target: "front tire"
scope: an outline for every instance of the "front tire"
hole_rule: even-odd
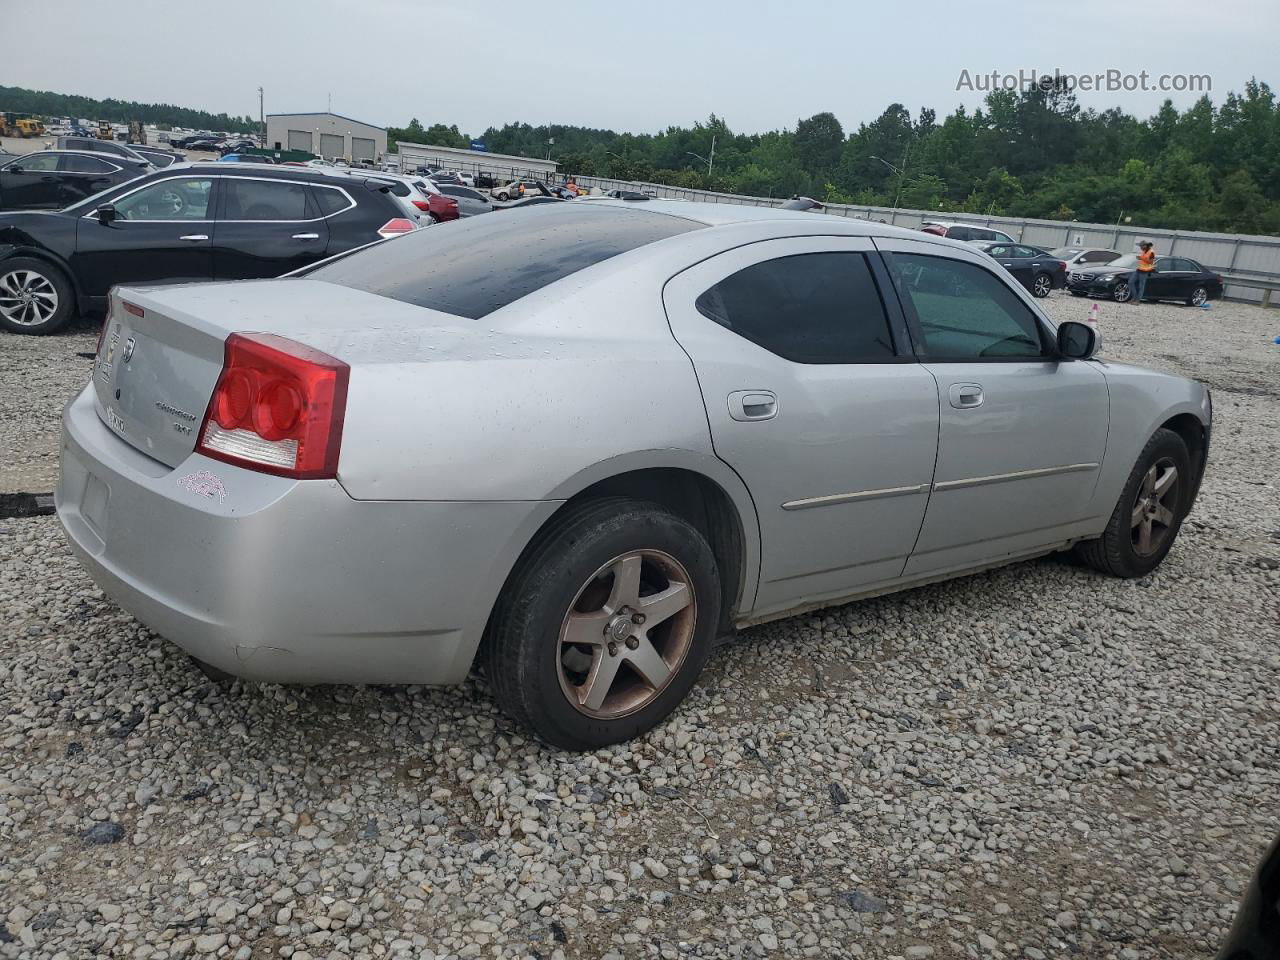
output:
[[[72,315],[74,292],[70,282],[60,270],[45,261],[32,258],[14,258],[0,261],[0,328],[16,333],[29,334],[50,334],[62,327]]]
[[[503,711],[548,743],[568,750],[589,750],[634,738],[653,728],[669,715],[691,689],[711,652],[719,619],[720,583],[715,557],[701,533],[688,522],[651,502],[611,497],[572,507],[535,541],[509,579],[495,609],[485,640],[485,664],[495,700]]]
[[[1119,281],[1114,289],[1112,295],[1115,302],[1123,303],[1130,301],[1130,284],[1126,281]]]
[[[1050,294],[1053,288],[1052,278],[1047,274],[1042,273],[1035,276],[1033,281],[1032,292],[1036,298],[1047,298]]]
[[[1077,544],[1074,552],[1086,564],[1102,572],[1123,578],[1135,578],[1145,576],[1159,566],[1171,549],[1190,506],[1194,483],[1190,455],[1185,442],[1176,432],[1162,428],[1154,433],[1137,460],[1101,538]]]

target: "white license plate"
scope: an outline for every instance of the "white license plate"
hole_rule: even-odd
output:
[[[115,431],[122,434],[125,433],[125,423],[121,417],[112,409],[108,407],[106,410],[106,415],[108,426]]]

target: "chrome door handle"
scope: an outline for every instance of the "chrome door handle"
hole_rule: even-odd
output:
[[[773,419],[778,413],[778,405],[776,396],[773,392],[764,390],[733,391],[727,398],[729,413],[732,419],[739,421],[752,421]]]
[[[957,383],[951,385],[949,389],[949,399],[952,406],[961,409],[974,408],[982,405],[985,399],[981,385],[974,383]]]
[[[319,233],[300,233],[298,234],[294,234],[292,238],[296,240],[314,240],[319,239]]]
[[[207,241],[210,237],[207,235],[185,235],[178,238],[181,240],[190,242]]]

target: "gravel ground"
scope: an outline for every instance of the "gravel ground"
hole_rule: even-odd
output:
[[[1119,582],[1049,559],[752,629],[716,656],[683,710],[644,740],[588,755],[556,754],[523,737],[494,711],[479,680],[457,689],[307,688],[210,683],[179,653],[106,601],[67,553],[54,518],[0,521],[0,915],[0,957],[335,957],[894,957],[1124,958],[1205,957],[1220,942],[1247,873],[1280,825],[1280,346],[1280,314],[1216,303],[1210,312],[1171,306],[1103,307],[1104,356],[1187,373],[1212,383],[1217,417],[1209,472],[1196,509],[1167,563],[1149,579]],[[0,358],[24,373],[0,376],[0,444],[26,458],[52,454],[56,408],[86,373],[73,354],[92,347],[93,333],[0,342]],[[1081,317],[1087,303],[1055,295],[1051,312]]]

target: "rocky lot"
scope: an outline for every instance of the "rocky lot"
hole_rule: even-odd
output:
[[[717,654],[686,706],[652,736],[589,756],[555,753],[521,736],[490,705],[481,679],[457,689],[297,688],[209,682],[185,657],[105,600],[66,551],[54,517],[0,521],[0,958],[165,957],[310,958],[563,957],[1176,958],[1212,955],[1247,876],[1280,822],[1280,346],[1280,313],[1219,303],[1212,308],[1103,306],[1104,359],[1139,362],[1208,380],[1217,417],[1208,478],[1172,556],[1151,578],[1112,581],[1053,558],[754,628]],[[88,325],[65,336],[0,341],[0,465],[11,472],[56,462],[57,408],[85,377],[97,330]],[[1056,294],[1047,305],[1058,316],[1083,316],[1087,303]]]

